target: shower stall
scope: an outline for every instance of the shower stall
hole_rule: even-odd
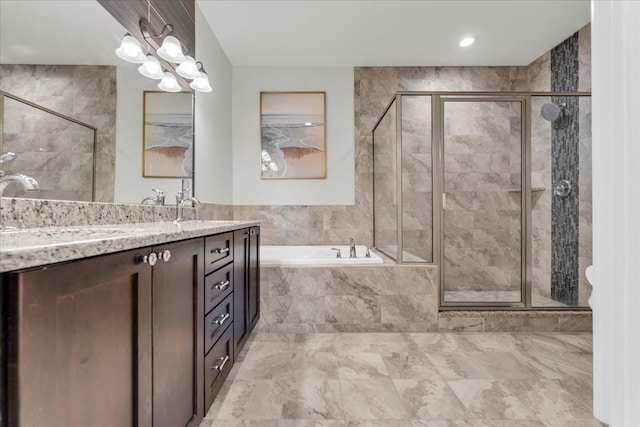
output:
[[[399,263],[436,263],[440,268],[440,308],[445,309],[463,308],[546,309],[586,308],[591,289],[584,276],[585,269],[591,262],[591,99],[589,93],[503,92],[397,92],[373,129],[374,200],[374,246]]]

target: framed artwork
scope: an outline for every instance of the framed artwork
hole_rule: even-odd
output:
[[[168,178],[191,178],[193,169],[193,96],[191,92],[184,92],[172,93],[160,91],[145,91],[143,102],[143,177]]]
[[[260,92],[261,123],[261,179],[322,179],[326,177],[326,92]]]

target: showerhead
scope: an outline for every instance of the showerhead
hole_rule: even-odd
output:
[[[559,106],[554,103],[545,103],[541,108],[541,116],[546,120],[550,122],[557,120],[560,116],[564,108],[564,105]]]

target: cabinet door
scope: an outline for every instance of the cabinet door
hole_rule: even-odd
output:
[[[248,253],[249,245],[249,229],[242,229],[234,232],[234,355],[237,357],[248,336],[249,328],[249,323],[247,319],[247,288],[246,284],[248,279],[247,264],[249,257]]]
[[[204,239],[194,239],[153,248],[159,255],[169,251],[171,255],[168,261],[158,261],[153,270],[153,427],[171,427],[198,426],[204,415],[203,367],[204,283]]]
[[[137,256],[149,253],[150,249],[108,255],[6,276],[8,282],[8,426],[151,426],[151,266],[137,262]]]
[[[252,331],[260,318],[260,282],[259,259],[260,227],[253,227],[250,229],[249,244],[249,256],[247,265],[248,271],[247,295],[248,309],[249,331]]]

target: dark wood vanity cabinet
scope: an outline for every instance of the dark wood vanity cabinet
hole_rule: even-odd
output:
[[[203,342],[199,337],[203,336],[204,286],[204,255],[202,239],[194,239],[152,248],[160,258],[153,268],[152,306],[153,354],[152,372],[153,382],[153,427],[175,427],[198,426],[204,415],[204,395],[197,391],[202,390],[203,378]]]
[[[234,350],[237,355],[241,349],[249,335],[257,323],[260,317],[259,256],[259,243],[260,227],[252,227],[248,229],[239,230],[234,232],[234,276],[238,284],[243,286],[236,285],[234,292]]]
[[[259,226],[233,232],[107,255],[2,275],[2,311],[5,335],[1,354],[6,375],[6,388],[0,425],[17,426],[80,426],[195,427],[199,425],[228,374],[241,347],[259,318]],[[148,255],[158,255],[158,261],[151,267]]]
[[[3,284],[7,291],[7,378],[7,426],[152,426],[152,328],[152,271],[149,265],[137,262],[138,257],[150,251],[134,250],[20,273],[3,275]]]

